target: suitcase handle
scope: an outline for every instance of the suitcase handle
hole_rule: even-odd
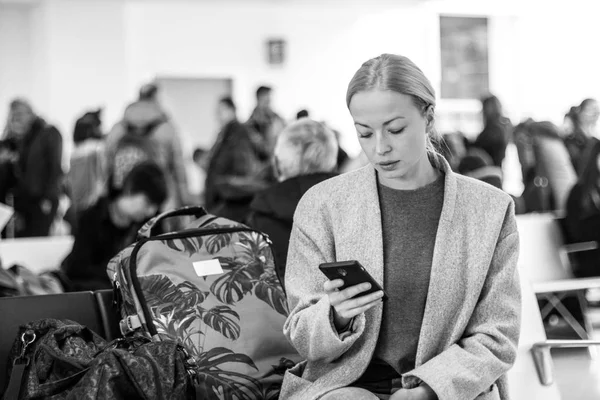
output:
[[[208,215],[208,213],[204,207],[198,206],[188,206],[164,212],[157,216],[151,219],[139,230],[137,235],[139,239],[145,238],[149,238],[152,234],[152,229],[156,226],[161,222],[167,219],[182,216],[194,216],[198,218]]]

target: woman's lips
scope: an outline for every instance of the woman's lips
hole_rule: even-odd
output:
[[[400,161],[391,161],[387,162],[382,162],[378,163],[378,166],[382,169],[388,171],[395,169],[395,168],[399,162]]]

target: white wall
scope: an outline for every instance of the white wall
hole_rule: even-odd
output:
[[[130,2],[127,8],[128,62],[129,91],[154,75],[210,77],[232,77],[234,82],[234,94],[239,106],[240,117],[246,119],[254,104],[254,90],[264,82],[276,88],[274,102],[276,109],[286,118],[292,118],[300,108],[308,107],[315,118],[328,120],[337,128],[347,132],[353,131],[344,100],[347,83],[361,62],[384,51],[403,53],[422,63],[428,58],[424,40],[414,40],[426,34],[425,27],[419,23],[419,11],[406,2],[393,5],[356,4],[344,8],[338,1],[325,1],[318,5],[313,2],[228,1],[226,7],[216,2]],[[268,66],[266,59],[265,41],[272,37],[284,38],[287,43],[286,65],[275,67]],[[203,105],[213,108],[214,104]]]
[[[0,4],[0,135],[4,128],[9,102],[15,97],[21,97],[31,98],[33,94],[33,87],[31,78],[33,74],[33,64],[32,22],[33,6],[25,4]]]
[[[344,101],[347,83],[362,61],[384,52],[396,52],[412,57],[439,89],[439,14],[490,15],[490,89],[499,95],[513,120],[528,116],[559,122],[569,106],[588,96],[600,97],[600,60],[594,46],[598,35],[597,16],[584,0],[570,0],[570,8],[539,0],[507,0],[503,2],[463,0],[424,1],[298,0],[170,0],[0,0],[0,126],[3,126],[7,99],[17,94],[30,96],[34,105],[70,138],[74,119],[87,108],[105,105],[106,128],[119,118],[126,103],[134,98],[139,84],[157,76],[210,77],[229,77],[234,79],[234,93],[242,118],[246,118],[254,104],[253,92],[259,84],[270,84],[276,89],[274,105],[285,118],[292,118],[298,109],[307,107],[317,119],[325,119],[346,135],[346,141],[356,150],[353,128]],[[265,40],[272,37],[285,39],[287,43],[286,64],[280,67],[272,67],[266,64]],[[438,108],[442,116],[457,111],[478,112],[478,102],[440,102]],[[15,11],[15,1],[30,8]]]
[[[46,21],[47,25],[47,51],[49,55],[46,68],[49,72],[49,85],[50,101],[46,110],[59,124],[65,137],[71,137],[75,120],[85,111],[92,108],[105,107],[105,121],[114,122],[121,116],[128,97],[126,81],[124,14],[124,2],[117,0],[78,1],[52,0],[47,3]]]
[[[43,0],[0,3],[0,125],[3,129],[8,100],[21,95],[29,97],[36,111],[58,127],[65,138],[65,162],[68,158],[74,122],[82,114],[89,109],[105,106],[106,129],[119,118],[128,99],[126,80],[124,18],[125,3],[121,0],[87,0],[81,1],[59,0]]]
[[[520,19],[517,46],[519,52],[515,61],[519,71],[519,84],[523,116],[530,116],[536,119],[548,119],[556,123],[562,123],[563,117],[572,105],[576,105],[588,96],[600,99],[600,51],[597,44],[600,35],[598,1],[583,1],[573,0],[568,7],[560,7],[555,4],[548,4],[543,13],[534,11],[524,13]]]

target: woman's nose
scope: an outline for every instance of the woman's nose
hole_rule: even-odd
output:
[[[376,146],[375,150],[378,155],[383,155],[390,151],[392,149],[391,148],[384,134],[382,133],[378,133],[374,136],[376,136]]]

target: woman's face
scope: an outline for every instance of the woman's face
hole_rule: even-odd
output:
[[[391,91],[375,89],[356,93],[352,98],[349,107],[357,131],[360,144],[369,161],[377,171],[381,182],[387,186],[395,187],[390,183],[398,180],[413,181],[418,177],[424,162],[429,163],[426,149],[427,127],[427,120],[422,113],[414,104],[410,96]]]

